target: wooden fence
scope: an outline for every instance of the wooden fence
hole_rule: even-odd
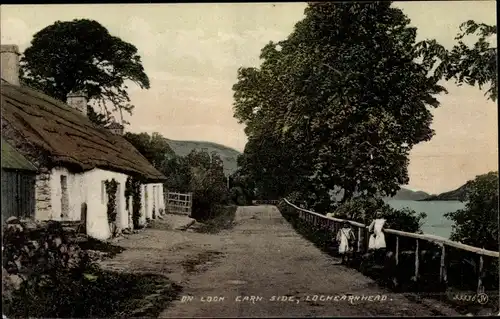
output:
[[[192,212],[192,193],[185,193],[171,192],[167,190],[165,193],[165,199],[166,213],[173,214],[185,215],[189,216]]]
[[[423,257],[435,259],[436,263],[431,263],[433,267],[439,267],[439,282],[442,286],[447,287],[449,283],[448,272],[453,259],[455,259],[455,265],[463,262],[464,252],[471,258],[477,260],[474,264],[475,273],[466,273],[461,275],[469,280],[475,280],[477,293],[483,293],[485,289],[484,285],[486,262],[490,265],[494,265],[499,260],[500,256],[499,252],[487,250],[456,242],[437,236],[426,234],[421,234],[411,233],[390,229],[383,229],[385,236],[388,255],[392,255],[397,270],[402,257],[408,261],[407,254],[402,254],[409,252],[412,257],[414,266],[412,267],[412,280],[416,282],[420,280],[422,274],[421,272],[423,263],[430,264]],[[355,247],[355,251],[363,253],[367,251],[369,237],[368,226],[357,222],[330,217],[301,208],[284,199],[285,203],[295,210],[299,218],[317,229],[322,229],[332,232],[332,236],[337,233],[343,222],[348,222],[356,231],[357,247]],[[430,274],[437,274],[437,269],[431,269]],[[437,284],[436,278],[431,278],[431,283]],[[494,271],[498,276],[498,268],[494,269],[488,268]],[[489,282],[489,284],[498,284],[498,277],[495,282]],[[433,251],[435,254],[428,254]],[[458,249],[459,253],[455,253]]]

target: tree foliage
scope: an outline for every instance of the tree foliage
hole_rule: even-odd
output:
[[[420,54],[428,64],[432,64],[435,68],[434,75],[437,79],[443,77],[447,80],[454,79],[458,85],[467,84],[473,86],[478,85],[480,89],[487,87],[485,94],[491,100],[496,101],[498,93],[497,70],[497,46],[491,44],[492,40],[496,40],[497,31],[495,26],[468,20],[460,25],[460,31],[455,38],[457,42],[451,50],[447,50],[440,44],[434,40],[421,41],[418,45]],[[471,46],[466,44],[465,39],[469,36],[476,37],[476,42]]]
[[[163,168],[169,160],[175,156],[174,152],[170,146],[167,139],[166,139],[159,133],[155,132],[150,135],[147,133],[139,133],[139,134],[128,132],[124,134],[125,139],[127,139],[149,162],[153,164],[154,167],[163,172]]]
[[[21,80],[31,87],[38,89],[57,99],[65,101],[68,92],[85,91],[89,98],[108,119],[113,111],[118,111],[121,117],[122,123],[126,123],[123,119],[123,110],[132,115],[133,106],[127,92],[128,86],[127,82],[133,82],[143,89],[149,89],[150,84],[135,46],[111,35],[106,28],[96,21],[85,19],[76,19],[72,21],[57,21],[53,24],[44,28],[35,34],[30,46],[26,49],[20,62],[21,66]]]
[[[138,134],[127,132],[124,136],[138,151],[152,163],[155,168],[165,175],[167,179],[164,184],[164,189],[184,193],[193,192],[193,216],[197,218],[204,218],[209,217],[216,213],[217,206],[226,202],[228,195],[227,182],[221,157],[216,152],[210,153],[204,150],[193,150],[187,155],[183,157],[176,155],[170,146],[167,139],[160,134],[156,132],[150,135],[147,133],[140,133]]]
[[[245,150],[243,163],[256,181],[278,188],[275,192],[281,195],[297,190],[306,190],[304,199],[312,205],[325,207],[331,206],[330,193],[339,189],[345,190],[343,202],[348,200],[356,194],[392,196],[399,190],[399,186],[408,182],[408,155],[413,146],[421,142],[430,140],[434,133],[430,126],[432,119],[430,108],[438,107],[439,103],[435,96],[446,90],[437,83],[439,79],[429,75],[431,66],[423,62],[416,62],[420,53],[415,41],[416,29],[409,26],[409,20],[400,9],[391,7],[391,2],[349,3],[325,3],[310,3],[305,11],[305,18],[296,24],[294,30],[285,40],[275,43],[271,42],[263,48],[260,57],[262,62],[259,68],[239,68],[238,81],[233,87],[235,100],[234,107],[235,117],[246,126],[249,143]]]
[[[192,216],[196,218],[203,218],[212,217],[220,204],[224,203],[227,199],[228,191],[224,172],[223,161],[217,153],[213,152],[210,154],[206,151],[192,150],[186,157],[186,162],[189,167],[190,181],[189,185],[191,193],[193,191],[193,209]]]
[[[229,178],[229,200],[233,203],[240,206],[251,205],[252,201],[255,197],[255,188],[256,190],[255,181],[251,180],[250,176],[246,174],[239,167]]]
[[[399,209],[395,209],[391,207],[379,198],[355,198],[339,206],[334,213],[335,217],[359,222],[368,225],[376,218],[376,213],[381,211],[383,218],[387,220],[383,227],[387,228],[409,232],[421,233],[421,227],[427,215],[424,213],[418,213],[408,208]]]
[[[478,176],[474,180],[470,181],[467,191],[466,205],[464,209],[448,213],[445,216],[454,222],[452,233],[450,239],[462,242],[466,244],[491,250],[498,251],[498,214],[499,192],[498,187],[499,183],[498,172],[490,172],[490,173]]]

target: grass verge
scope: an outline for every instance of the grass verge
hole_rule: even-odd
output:
[[[29,281],[23,283],[20,290],[14,292],[11,300],[4,300],[3,313],[8,317],[82,318],[97,317],[117,318],[128,317],[157,317],[166,306],[180,294],[181,287],[171,282],[164,276],[148,274],[127,274],[101,270],[96,267],[91,271],[78,274],[65,273],[57,275],[57,279],[47,280],[45,284],[32,285]]]

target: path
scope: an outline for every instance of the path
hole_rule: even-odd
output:
[[[355,270],[337,264],[336,260],[321,251],[297,233],[274,206],[238,207],[234,228],[215,235],[153,229],[129,238],[119,244],[130,249],[104,263],[109,267],[117,267],[124,270],[143,271],[162,273],[184,287],[179,299],[161,313],[160,317],[263,317],[277,316],[284,317],[349,316],[429,316],[455,314],[450,308],[440,306],[441,314],[436,307],[410,301],[401,294],[394,294],[380,287],[370,279]],[[361,298],[371,296],[372,300],[349,300],[348,294]],[[282,301],[272,300],[273,296],[280,296],[293,301]],[[346,300],[335,300],[343,295]],[[387,297],[385,301],[375,299]],[[254,295],[254,302],[249,298]],[[186,301],[191,296],[192,300]]]

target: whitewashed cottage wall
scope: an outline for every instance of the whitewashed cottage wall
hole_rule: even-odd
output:
[[[118,182],[117,196],[117,215],[116,224],[119,230],[134,227],[129,213],[126,209],[125,187],[128,176],[124,174],[100,169],[96,169],[80,174],[75,174],[62,167],[52,168],[49,174],[42,174],[38,176],[36,185],[37,203],[36,220],[66,220],[77,221],[81,219],[81,210],[83,202],[87,204],[87,234],[95,238],[105,240],[111,236],[107,216],[107,195],[104,184],[106,180],[114,179]],[[145,225],[147,218],[152,219],[154,206],[157,215],[161,209],[165,210],[162,183],[141,184],[141,216],[139,222],[141,226]],[[63,184],[66,184],[67,209],[63,210]],[[132,200],[129,198],[130,210],[132,209]]]
[[[146,205],[147,209],[147,217],[152,219],[153,213],[153,208],[157,216],[161,210],[165,211],[164,197],[163,192],[163,183],[150,183],[144,186],[147,191],[147,197]]]
[[[116,223],[119,229],[123,229],[128,227],[128,212],[126,211],[125,192],[125,187],[128,176],[124,174],[98,169],[94,169],[85,173],[85,182],[87,190],[87,233],[91,236],[100,239],[106,239],[111,236],[107,216],[107,195],[104,188],[103,181],[114,179],[118,182],[117,197],[117,216]]]
[[[76,174],[69,172],[66,168],[58,167],[52,169],[50,175],[51,207],[52,207],[50,220],[68,220],[75,221],[80,220],[81,214],[81,205],[86,199],[86,191],[84,174]],[[63,193],[62,180],[65,177],[67,204],[66,213],[64,215],[62,197]]]

